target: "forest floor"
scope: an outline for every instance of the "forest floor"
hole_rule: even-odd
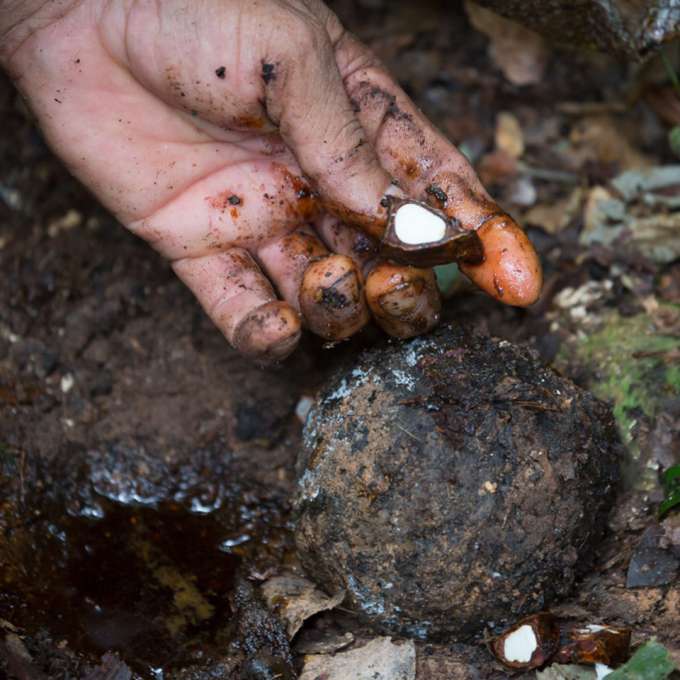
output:
[[[311,653],[355,650],[376,637],[340,606],[310,618],[290,643],[259,597],[262,586],[281,574],[298,574],[288,507],[302,432],[296,408],[308,400],[342,361],[380,336],[375,328],[332,350],[309,336],[288,362],[268,372],[246,363],[229,348],[192,297],[151,249],[119,226],[52,156],[8,80],[0,79],[0,525],[0,668],[24,679],[75,677],[146,678],[289,677],[280,660],[290,654],[299,671]],[[332,5],[347,25],[376,50],[422,109],[468,155],[494,197],[526,227],[545,264],[545,287],[540,301],[527,311],[503,307],[442,272],[448,296],[444,316],[508,340],[533,345],[545,362],[612,405],[627,452],[624,483],[594,569],[554,611],[565,619],[630,626],[635,644],[656,636],[680,661],[680,512],[656,519],[664,495],[659,472],[680,462],[680,164],[668,132],[680,122],[680,99],[660,58],[642,68],[617,63],[601,55],[573,54],[505,36],[496,25],[476,32],[457,3],[339,0]],[[416,649],[416,667],[379,677],[409,679],[497,679],[510,677],[481,644],[408,642],[394,648]]]

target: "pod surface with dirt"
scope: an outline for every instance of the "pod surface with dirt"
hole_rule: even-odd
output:
[[[486,627],[497,628],[521,616],[541,609],[566,595],[594,556],[615,491],[620,451],[609,409],[591,395],[539,364],[532,351],[445,325],[431,336],[402,343],[395,341],[364,353],[355,365],[339,373],[318,400],[307,421],[303,453],[299,462],[297,545],[307,572],[328,590],[345,589],[349,605],[378,628],[422,638],[451,634],[470,638]]]

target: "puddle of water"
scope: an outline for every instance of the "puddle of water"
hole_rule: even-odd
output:
[[[34,511],[33,523],[10,532],[0,562],[0,580],[4,581],[0,596],[0,617],[31,634],[46,629],[55,642],[66,641],[70,649],[83,653],[97,663],[105,651],[116,650],[130,667],[147,678],[159,677],[157,673],[199,664],[224,655],[234,635],[236,624],[229,604],[237,570],[260,570],[282,561],[289,544],[284,512],[273,503],[237,489],[224,489],[208,509],[201,494],[183,490],[180,501],[155,499],[151,504],[124,504],[96,493],[76,512],[63,506]]]

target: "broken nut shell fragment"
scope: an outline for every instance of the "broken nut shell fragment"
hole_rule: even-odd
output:
[[[463,229],[457,220],[449,218],[441,212],[422,202],[389,197],[389,206],[387,226],[381,245],[380,252],[381,256],[405,264],[409,264],[419,267],[431,267],[452,262],[458,262],[474,265],[481,264],[484,260],[484,248],[477,232]]]
[[[626,628],[591,624],[585,626],[581,625],[568,624],[560,627],[560,645],[555,657],[556,662],[564,664],[604,664],[608,666],[616,666],[628,659],[630,646],[631,630]]]
[[[490,649],[496,658],[507,667],[515,669],[529,670],[541,667],[551,659],[559,647],[560,637],[559,627],[554,616],[547,611],[524,618],[500,635],[489,642]]]

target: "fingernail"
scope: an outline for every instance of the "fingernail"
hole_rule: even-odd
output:
[[[292,353],[298,343],[301,333],[301,324],[299,316],[288,304],[282,301],[273,301],[264,304],[249,313],[236,327],[232,343],[235,349],[243,355],[264,364],[283,360]]]

